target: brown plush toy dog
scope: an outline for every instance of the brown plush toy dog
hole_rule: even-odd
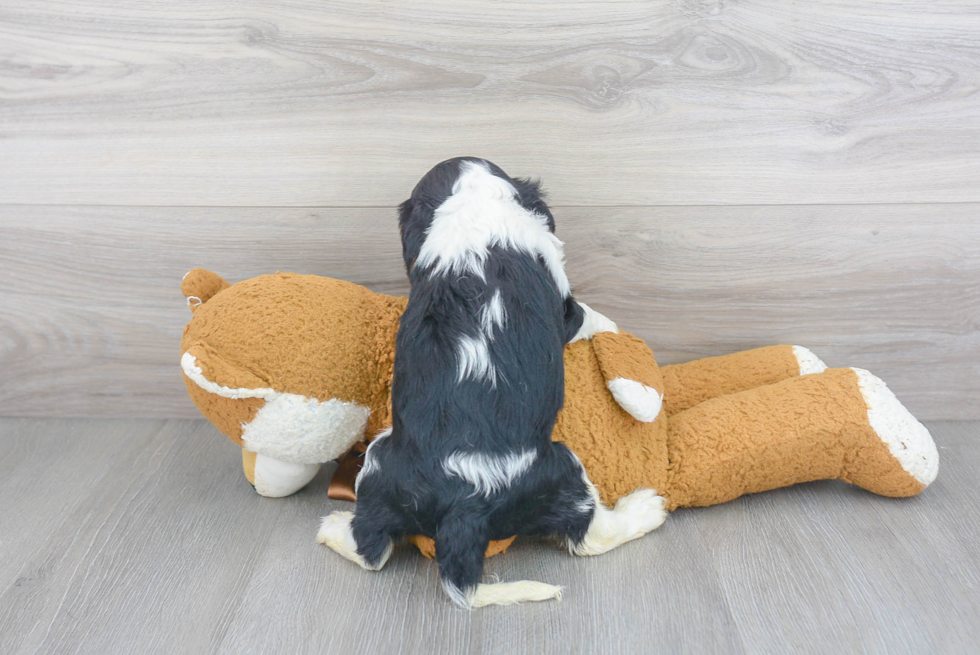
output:
[[[775,346],[660,368],[643,340],[617,330],[610,320],[609,330],[565,347],[565,402],[552,436],[568,445],[580,458],[603,500],[610,504],[639,487],[653,488],[666,499],[668,508],[708,506],[753,493],[807,481],[838,478],[880,495],[901,497],[919,494],[938,474],[938,454],[931,436],[876,376],[858,368],[829,369],[807,349],[796,346]],[[196,268],[186,275],[181,286],[194,315],[182,334],[181,364],[188,393],[205,417],[242,448],[245,475],[260,495],[278,497],[297,492],[313,478],[322,464],[359,450],[390,423],[390,392],[396,331],[407,299],[377,293],[348,282],[317,276],[279,273],[230,284],[212,272]],[[331,496],[352,498],[352,455],[331,484]],[[415,540],[425,553],[431,554],[431,542]]]

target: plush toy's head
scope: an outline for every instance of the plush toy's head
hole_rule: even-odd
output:
[[[202,413],[244,450],[244,467],[248,478],[262,495],[288,495],[310,481],[321,463],[336,459],[390,425],[390,394],[396,332],[407,299],[374,293],[361,286],[329,278],[291,274],[265,275],[230,285],[214,273],[197,268],[186,275],[181,288],[194,313],[182,339],[182,369],[189,394]],[[666,470],[664,420],[660,415],[662,384],[652,352],[638,339],[609,332],[566,348],[566,399],[554,434],[579,453],[605,501],[614,502],[619,496],[651,482],[651,470]],[[344,457],[330,493],[336,498],[351,498],[359,458]],[[659,483],[663,473],[656,473],[652,480]]]
[[[214,273],[197,268],[186,275],[182,287],[194,316],[184,330],[181,346],[181,364],[189,394],[204,415],[243,449],[286,463],[315,465],[337,458],[366,437],[381,430],[388,422],[396,327],[407,300],[373,293],[360,286],[331,278],[291,274],[263,275],[231,286]]]

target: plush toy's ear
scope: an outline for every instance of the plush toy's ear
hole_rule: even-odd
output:
[[[592,345],[608,388],[618,404],[637,420],[644,422],[653,422],[661,412],[663,400],[663,380],[652,352],[642,340],[628,333],[600,332],[593,337]]]
[[[181,286],[181,290],[187,301],[190,308],[195,311],[197,307],[206,302],[217,293],[231,286],[229,283],[215,273],[202,268],[196,268],[185,274]]]

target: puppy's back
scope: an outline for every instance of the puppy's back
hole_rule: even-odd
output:
[[[397,339],[393,397],[396,414],[401,414],[409,437],[439,434],[439,443],[429,445],[448,452],[475,444],[504,454],[550,438],[550,429],[561,406],[564,386],[562,352],[566,339],[565,308],[571,292],[563,268],[562,244],[553,234],[553,221],[534,184],[512,180],[491,164],[482,160],[462,159],[441,163],[420,182],[400,213],[405,261],[413,288]]]

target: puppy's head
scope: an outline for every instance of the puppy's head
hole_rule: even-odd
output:
[[[437,209],[464,186],[478,187],[490,196],[500,196],[505,194],[516,199],[518,203],[526,209],[546,218],[549,229],[554,233],[555,227],[554,219],[544,199],[545,195],[539,181],[526,178],[511,178],[498,166],[484,159],[472,157],[458,157],[438,163],[417,183],[410,197],[399,206],[399,224],[403,246],[403,255],[406,266],[410,272],[423,244]]]

